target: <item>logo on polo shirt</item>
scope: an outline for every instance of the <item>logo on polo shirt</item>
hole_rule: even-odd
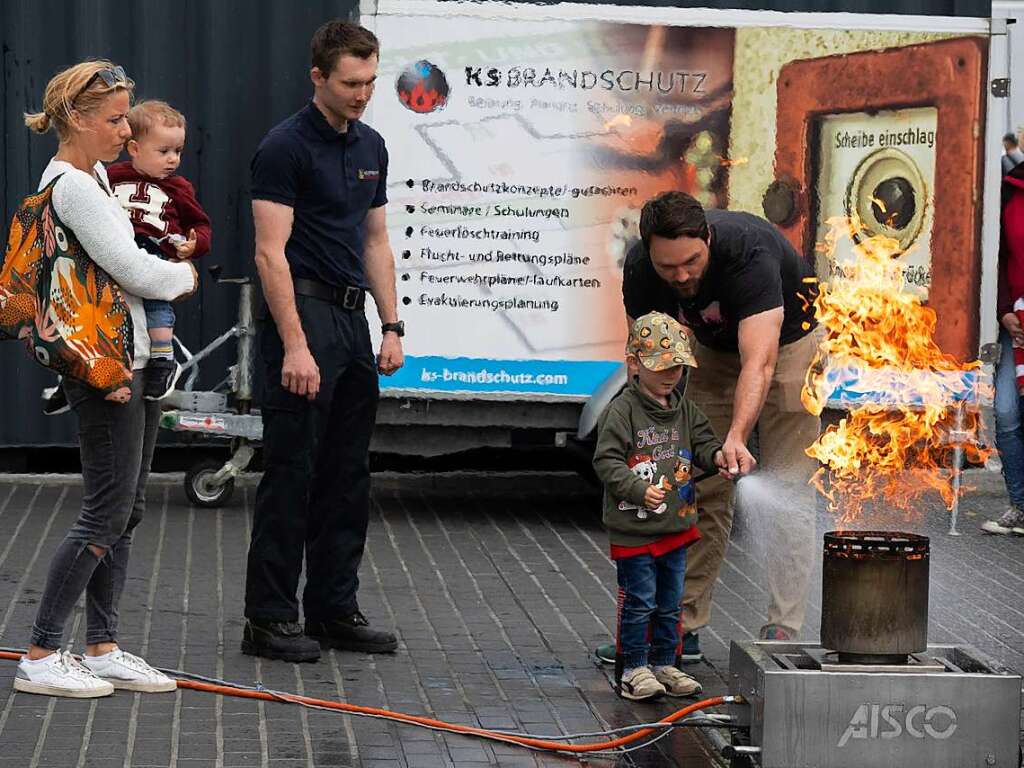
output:
[[[379,170],[373,170],[359,169],[357,172],[357,176],[359,180],[375,180],[379,179]]]
[[[419,114],[427,114],[443,108],[446,104],[451,89],[444,72],[434,64],[426,60],[420,60],[402,70],[396,82],[396,90],[401,103],[408,109]]]

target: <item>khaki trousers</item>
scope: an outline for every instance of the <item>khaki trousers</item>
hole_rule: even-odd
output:
[[[775,502],[770,510],[744,509],[744,514],[763,515],[755,530],[765,531],[765,577],[768,596],[767,623],[779,625],[797,635],[803,623],[811,569],[816,554],[815,535],[816,490],[808,484],[818,464],[804,453],[820,433],[820,419],[804,410],[800,397],[805,375],[813,359],[823,330],[819,328],[797,341],[781,347],[767,399],[758,420],[759,470],[770,480]],[[709,621],[713,590],[728,546],[733,517],[732,497],[735,484],[722,478],[709,479],[699,486],[699,516],[697,526],[702,538],[688,550],[683,607],[683,629],[688,632],[704,627]],[[731,423],[736,382],[740,372],[739,354],[722,352],[695,343],[694,352],[699,366],[691,371],[685,394],[704,411],[719,438],[724,440]]]

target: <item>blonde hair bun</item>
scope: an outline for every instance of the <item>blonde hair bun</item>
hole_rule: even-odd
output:
[[[25,113],[24,118],[24,123],[29,129],[38,134],[44,134],[50,130],[52,126],[52,122],[49,116],[44,112],[36,113]]]
[[[72,135],[71,114],[73,110],[87,114],[97,109],[110,94],[120,90],[126,90],[131,98],[135,86],[130,77],[111,86],[95,75],[103,70],[112,70],[116,67],[110,60],[84,60],[59,72],[48,82],[43,97],[42,111],[37,113],[25,113],[24,118],[26,127],[39,134],[55,129],[61,141],[67,140]]]

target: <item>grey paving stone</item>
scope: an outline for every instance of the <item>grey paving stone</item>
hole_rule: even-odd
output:
[[[261,764],[261,755],[259,752],[251,753],[230,753],[226,752],[223,757],[223,760],[225,768],[241,768],[251,766],[257,766]]]
[[[402,748],[406,755],[413,755],[417,754],[424,755],[440,755],[442,752],[442,748],[433,737],[429,740],[407,740],[403,742]]]
[[[449,753],[453,761],[458,762],[487,762],[488,758],[488,750],[481,746],[476,747],[466,746],[456,747],[458,746],[449,746]]]
[[[395,628],[401,640],[398,653],[381,657],[332,651],[317,664],[299,666],[253,659],[239,653],[248,518],[255,488],[241,482],[233,506],[219,511],[188,510],[178,488],[154,481],[147,518],[137,531],[131,572],[122,604],[122,644],[157,664],[291,692],[301,687],[307,695],[447,719],[453,722],[545,734],[596,730],[655,719],[679,707],[677,701],[642,707],[617,699],[608,683],[611,669],[594,663],[592,648],[612,636],[615,574],[595,512],[600,499],[572,477],[539,474],[508,481],[490,476],[467,484],[443,477],[387,476],[377,481],[367,548],[361,572],[360,603],[375,626]],[[220,759],[226,768],[262,765],[264,754],[274,768],[296,765],[407,768],[450,765],[545,766],[578,764],[575,760],[408,726],[253,701],[184,690],[179,695],[141,696],[121,693],[95,703],[61,700],[52,708],[39,768],[59,767],[70,753],[76,758],[88,732],[85,766],[123,768],[131,721],[134,717],[133,767],[166,766],[176,749],[176,768],[206,768]],[[933,568],[931,635],[950,642],[969,642],[1005,665],[1024,670],[1024,550],[1020,540],[980,535],[977,524],[1006,505],[999,483],[982,476],[979,491],[965,502],[960,538],[947,537],[943,510],[929,509],[921,525],[932,536]],[[21,646],[34,614],[50,555],[81,502],[81,487],[6,483],[0,478],[0,515],[0,553],[11,543],[0,563],[0,578],[13,600],[9,621],[0,627],[0,645]],[[724,691],[729,639],[751,637],[761,624],[765,598],[756,532],[740,514],[716,592],[711,625],[700,634],[709,662],[688,668],[712,694]],[[30,762],[52,702],[47,697],[11,696],[12,665],[0,661],[0,768],[25,768]],[[687,731],[632,756],[622,765],[697,768],[711,764],[704,741]],[[812,591],[804,637],[815,638],[820,620],[819,596]],[[832,523],[822,514],[819,532]]]
[[[314,764],[319,768],[346,768],[353,765],[351,758],[348,752],[317,752],[314,756]]]
[[[448,759],[440,759],[434,756],[420,755],[408,755],[406,758],[406,765],[410,768],[435,768],[449,764]]]

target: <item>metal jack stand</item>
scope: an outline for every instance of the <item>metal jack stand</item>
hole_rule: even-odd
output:
[[[962,535],[957,528],[962,481],[964,446],[967,442],[973,439],[973,435],[964,429],[965,411],[966,405],[958,402],[955,406],[954,426],[949,436],[950,441],[953,446],[952,487],[953,499],[951,507],[949,535],[954,536]]]
[[[252,350],[254,335],[253,313],[254,287],[248,277],[220,277],[220,266],[210,266],[209,271],[216,282],[238,284],[240,291],[237,323],[200,351],[192,355],[175,336],[180,352],[186,361],[182,365],[183,372],[187,373],[183,387],[164,399],[164,404],[173,408],[162,413],[161,426],[176,431],[184,431],[231,439],[231,457],[225,462],[217,460],[203,460],[190,467],[185,476],[185,492],[192,504],[201,507],[219,507],[227,502],[233,491],[235,479],[247,468],[255,453],[254,444],[262,439],[262,422],[260,414],[252,411]],[[229,366],[228,375],[210,391],[194,391],[200,362],[218,348],[233,339],[237,339],[237,357],[234,365]]]

